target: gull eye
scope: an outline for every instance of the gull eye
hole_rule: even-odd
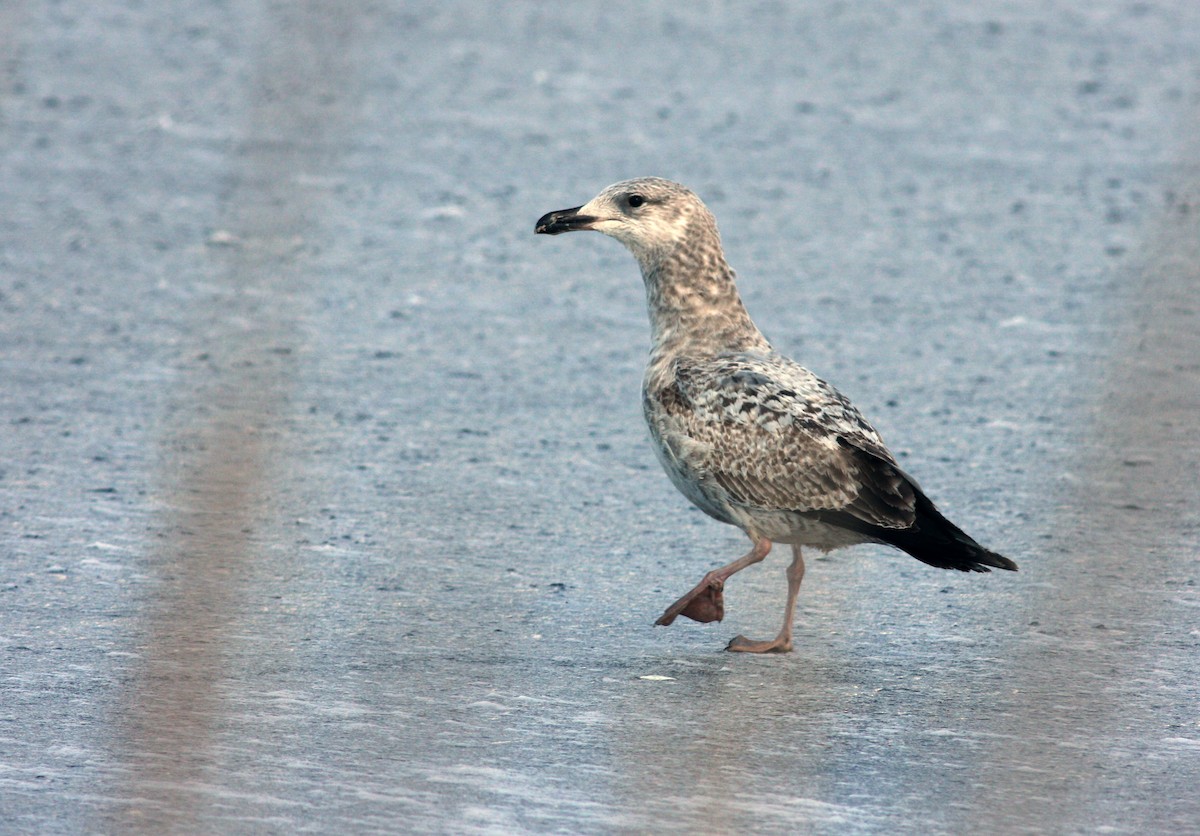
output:
[[[641,206],[646,202],[644,197],[638,194],[634,194],[629,196],[627,201],[629,206],[633,208],[637,208]]]

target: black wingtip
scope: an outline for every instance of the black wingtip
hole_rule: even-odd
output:
[[[878,541],[886,543],[931,566],[967,572],[990,572],[993,568],[1009,571],[1019,571],[1014,561],[982,546],[946,518],[920,490],[909,480],[915,502],[913,524],[905,528],[891,528],[871,524],[844,512],[821,512],[818,517],[829,523],[865,534]]]
[[[862,489],[852,506],[840,511],[821,511],[813,515],[828,523],[864,534],[877,541],[889,544],[934,567],[972,572],[990,572],[993,568],[1014,571],[1018,569],[1016,562],[983,547],[942,515],[911,477],[902,471],[884,450],[864,447],[861,441],[839,437],[838,442],[857,463]]]
[[[886,537],[886,541],[924,562],[937,567],[963,571],[988,572],[994,568],[1009,571],[1018,571],[1018,565],[1008,558],[985,548],[947,519],[921,491],[915,490],[916,518],[914,525],[908,529],[895,532],[896,537]]]
[[[994,568],[1010,571],[1018,571],[1018,567],[1015,562],[1001,555],[986,549],[971,540],[971,545],[964,544],[963,550],[968,561],[973,561],[975,565],[971,566],[966,570],[973,571],[986,572]],[[955,566],[950,568],[959,568]]]

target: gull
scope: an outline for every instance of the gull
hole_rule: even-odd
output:
[[[973,572],[1018,568],[1013,561],[983,547],[944,517],[911,477],[901,469],[879,434],[845,396],[807,369],[775,351],[751,319],[735,286],[735,273],[726,261],[714,216],[692,190],[666,179],[648,177],[615,183],[582,206],[547,213],[536,224],[535,233],[554,235],[579,230],[595,230],[622,242],[639,262],[644,282],[651,329],[651,347],[642,385],[643,409],[658,459],[676,488],[709,516],[742,529],[753,543],[749,553],[707,574],[697,585],[665,610],[655,623],[667,627],[680,615],[702,623],[724,618],[723,584],[735,573],[766,558],[774,543],[791,545],[784,623],[774,639],[757,641],[738,635],[727,644],[729,652],[791,652],[795,604],[805,569],[802,546],[824,551],[862,543],[889,544],[934,567]]]

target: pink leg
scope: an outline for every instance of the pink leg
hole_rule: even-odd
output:
[[[752,564],[762,561],[770,551],[772,546],[772,542],[764,538],[756,540],[751,551],[737,560],[719,569],[708,572],[699,584],[669,607],[655,623],[659,626],[668,626],[680,615],[702,622],[720,621],[723,616],[723,584],[730,576]]]
[[[792,630],[795,606],[800,585],[804,575],[805,567],[799,545],[793,545],[793,560],[787,571],[788,585],[788,595],[783,626],[775,639],[767,641],[752,641],[740,635],[731,640],[726,649],[726,651],[760,653],[773,652],[784,653],[792,651]]]

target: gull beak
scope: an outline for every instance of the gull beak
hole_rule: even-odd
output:
[[[538,219],[535,228],[535,234],[544,234],[557,235],[565,232],[590,229],[598,219],[593,216],[577,214],[583,206],[550,212]]]

